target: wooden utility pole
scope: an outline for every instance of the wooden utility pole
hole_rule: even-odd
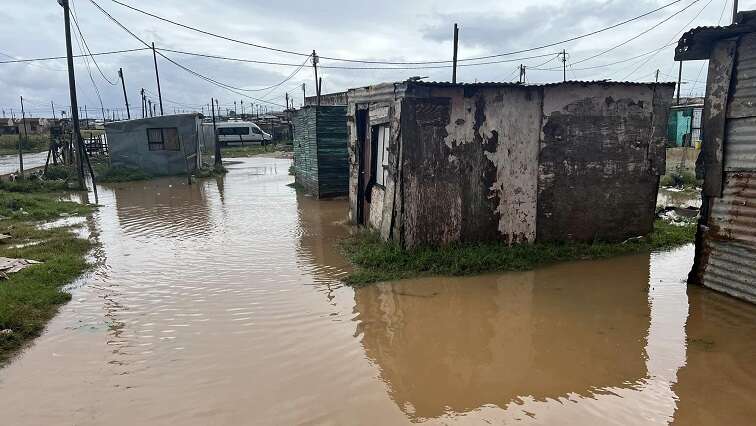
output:
[[[302,83],[303,101],[302,105],[304,106],[305,105],[306,95],[306,84],[304,83]]]
[[[288,111],[289,107],[289,97],[288,93],[289,92],[285,93],[285,98],[286,108]]]
[[[452,79],[452,83],[456,84],[457,80],[457,71],[458,49],[458,41],[459,29],[457,24],[455,22],[453,33],[453,62]]]
[[[146,102],[145,91],[143,87],[140,92],[141,96],[142,110],[142,118],[146,118],[147,117],[146,108]]]
[[[127,117],[130,121],[130,111],[125,84],[122,68],[119,68],[118,74],[121,80],[122,84],[123,93],[126,107],[127,115]]]
[[[148,99],[147,102],[148,107],[148,111],[149,117],[152,117],[153,115],[153,109],[151,100]]]
[[[160,82],[157,63],[155,46],[153,41],[152,46],[152,47],[154,63],[157,85],[158,94],[160,109],[160,114],[162,117],[163,113],[163,106],[162,99]]]
[[[23,153],[23,142],[19,134],[18,150],[19,158],[19,172],[22,179],[24,176]],[[24,140],[28,141],[28,134],[27,127],[25,119],[25,113],[23,100],[23,96],[20,97],[22,116],[22,122],[24,130]]]
[[[54,106],[54,102],[52,101],[51,101],[51,107],[53,116],[53,120],[57,120]]]
[[[677,88],[676,105],[680,105],[681,82],[682,70],[682,61],[679,61],[679,68],[678,75]]]
[[[526,69],[524,65],[522,64],[520,64],[519,69],[519,81],[520,83],[524,83],[525,81],[525,73],[526,75],[525,69]]]
[[[658,84],[660,71],[658,68],[655,73],[655,82],[657,82]]]
[[[566,50],[563,49],[563,50],[561,53],[563,65],[563,82],[566,82],[566,60],[567,62],[566,55]]]
[[[318,73],[317,65],[318,63],[318,57],[315,50],[313,50],[312,55],[312,62],[314,69],[315,76],[316,96],[316,101],[317,106],[320,106],[320,87]]]
[[[74,148],[74,156],[73,154],[78,187],[85,189],[83,164],[81,154],[81,138],[76,89],[70,26],[70,21],[69,0],[58,0],[59,4],[63,7],[64,13],[65,35],[66,40],[67,60],[71,109],[71,116],[73,128]]]
[[[215,156],[214,163],[215,167],[218,167],[222,166],[221,150],[220,145],[218,140],[216,124],[215,107],[215,102],[211,97],[212,113],[212,117],[214,140],[214,152]]]
[[[732,14],[732,23],[733,25],[736,21],[738,10],[738,0],[734,0]]]

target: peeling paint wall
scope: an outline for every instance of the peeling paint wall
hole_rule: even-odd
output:
[[[664,136],[667,110],[674,92],[671,86],[631,86],[575,83],[544,88],[542,139],[540,152],[537,237],[539,241],[583,240],[617,240],[646,234],[652,230],[658,179],[664,168]]]
[[[380,231],[383,238],[397,240],[406,247],[476,241],[533,242],[537,240],[594,239],[617,239],[646,233],[651,230],[659,174],[663,173],[667,110],[672,98],[673,85],[654,85],[603,83],[570,83],[543,86],[422,84],[409,82],[394,85],[392,92],[384,85],[350,91],[350,215],[353,219],[358,205],[358,173],[360,157],[356,134],[357,109],[366,108],[372,113],[390,104],[391,136],[389,170],[378,219],[377,192],[373,190],[368,225]]]

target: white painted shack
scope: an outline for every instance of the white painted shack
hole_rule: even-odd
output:
[[[689,282],[702,284],[707,287],[751,302],[756,304],[756,11],[740,12],[734,25],[722,27],[702,27],[691,29],[682,36],[676,50],[675,60],[709,60],[709,65],[703,115],[703,140],[699,163],[704,179],[701,214],[696,241],[696,254]]]
[[[462,242],[499,240],[507,242],[620,240],[652,231],[659,176],[664,173],[667,116],[674,92],[673,83],[591,82],[570,82],[542,85],[527,85],[504,83],[459,84],[406,81],[349,90],[348,107],[350,178],[350,216],[353,221],[377,229],[385,240],[395,240],[407,247]]]
[[[192,173],[200,164],[200,147],[201,119],[199,114],[178,114],[106,123],[105,127],[110,153],[112,166],[134,168],[139,169],[151,175],[174,175]]]

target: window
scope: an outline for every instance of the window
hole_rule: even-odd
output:
[[[154,151],[167,150],[176,151],[180,150],[180,146],[177,128],[147,128],[148,146],[150,151]]]
[[[218,135],[223,136],[228,136],[247,135],[251,132],[249,127],[222,127],[217,129]]]
[[[387,172],[389,154],[388,149],[390,141],[390,126],[386,123],[385,125],[375,126],[377,127],[376,148],[373,160],[373,168],[376,184],[383,186],[385,185],[385,179]],[[374,133],[376,130],[374,126]]]
[[[254,134],[261,135],[262,133],[261,129],[260,129],[256,127],[252,127],[252,131]]]

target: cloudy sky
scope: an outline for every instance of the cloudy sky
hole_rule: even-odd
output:
[[[259,1],[255,0],[119,0],[133,6],[183,24],[255,44],[306,54],[315,49],[320,56],[386,62],[446,61],[452,57],[452,28],[455,21],[460,27],[460,59],[466,59],[528,49],[574,37],[648,12],[674,0],[537,0],[518,2],[483,0],[465,2],[441,0],[385,0],[381,2],[322,0]],[[224,107],[257,104],[279,110],[287,91],[298,106],[302,101],[301,83],[306,83],[308,96],[314,93],[314,75],[310,63],[300,69],[307,57],[272,51],[210,37],[144,15],[107,0],[94,0],[141,39],[166,49],[287,64],[267,65],[228,61],[162,52],[179,64],[223,84],[245,90],[237,94],[206,81],[159,57],[159,68],[165,111],[199,109],[215,96]],[[683,0],[629,24],[586,38],[529,52],[461,63],[500,62],[461,67],[457,73],[461,82],[517,80],[517,66],[521,63],[532,68],[526,72],[527,82],[552,82],[562,79],[561,62],[556,53],[564,49],[568,52],[568,79],[603,79],[652,81],[657,68],[663,80],[677,80],[677,65],[673,62],[674,45],[658,50],[678,39],[689,27],[730,23],[732,0]],[[116,70],[123,67],[132,114],[139,114],[139,89],[145,88],[151,99],[158,99],[151,52],[142,51],[95,57],[105,79],[92,61],[75,59],[79,104],[87,107],[89,116],[100,116],[100,98],[104,108],[124,114],[123,97]],[[2,0],[6,7],[0,9],[1,61],[65,55],[63,13],[56,0]],[[59,111],[69,106],[67,73],[64,59],[29,63],[0,64],[0,104],[6,116],[19,113],[19,95],[24,97],[28,112],[35,116],[51,116],[51,100]],[[398,65],[352,63],[320,59],[324,93],[385,81],[398,81],[413,76],[428,76],[429,80],[450,81],[451,69],[325,69],[329,66],[402,67]],[[70,0],[85,40],[92,53],[137,48],[144,46],[100,12],[89,0]],[[705,62],[687,62],[683,69],[683,95],[701,95],[706,77]],[[740,1],[740,10],[756,8],[756,0]],[[77,36],[73,44],[75,55],[82,52]],[[287,80],[273,89],[260,90]]]

